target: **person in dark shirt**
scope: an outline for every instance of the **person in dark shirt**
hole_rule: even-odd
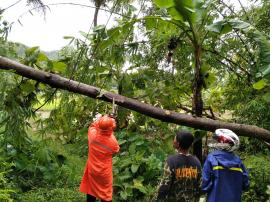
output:
[[[171,155],[167,158],[164,168],[164,173],[163,177],[159,186],[158,192],[155,198],[155,201],[164,202],[195,202],[199,201],[200,195],[201,169],[201,165],[199,160],[188,152],[192,144],[194,139],[193,135],[189,132],[185,131],[179,131],[176,135],[173,142],[173,147],[177,150],[177,154]]]

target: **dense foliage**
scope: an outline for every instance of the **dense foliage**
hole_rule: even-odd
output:
[[[156,0],[152,1],[138,1],[137,8],[125,0],[120,4],[111,0],[108,5],[112,12],[121,12],[114,27],[109,28],[105,25],[97,25],[88,33],[81,32],[83,40],[70,37],[70,44],[59,51],[57,57],[51,57],[36,47],[29,48],[21,44],[9,42],[7,37],[10,25],[0,15],[0,55],[11,58],[34,68],[59,74],[65,77],[145,102],[161,108],[216,119],[220,119],[259,126],[269,130],[270,126],[269,106],[270,54],[269,24],[270,4],[267,0],[236,12],[234,7],[221,1],[207,0],[196,0],[170,1]],[[9,71],[0,70],[0,201],[84,201],[85,196],[77,191],[87,156],[87,127],[97,113],[108,113],[112,111],[112,105],[80,96],[69,92],[51,88],[39,82],[23,78]],[[120,107],[116,109],[118,127],[116,133],[121,149],[120,153],[114,157],[114,201],[148,201],[153,197],[162,173],[162,166],[167,155],[173,153],[172,140],[176,131],[183,127],[158,121]],[[270,180],[269,146],[261,140],[249,138],[241,138],[240,156],[245,159],[245,163],[250,173],[251,185],[250,190],[244,194],[243,201],[264,201],[268,199]],[[207,141],[206,133],[198,133],[197,140]],[[41,3],[41,1],[28,1]]]
[[[248,167],[250,179],[251,181],[250,188],[248,192],[244,193],[243,200],[246,201],[265,201],[268,197],[266,192],[267,188],[268,187],[266,186],[270,184],[270,180],[269,167],[270,167],[269,163],[264,163],[269,160],[269,156],[265,155],[261,155],[257,156],[251,155],[245,162],[247,169]]]

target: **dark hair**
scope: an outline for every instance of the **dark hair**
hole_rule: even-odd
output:
[[[179,144],[179,147],[185,150],[190,149],[188,148],[192,145],[194,138],[191,132],[185,131],[180,131],[176,133],[176,139]]]

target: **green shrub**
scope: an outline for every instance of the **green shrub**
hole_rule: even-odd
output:
[[[64,202],[62,201],[69,202],[83,202],[85,201],[85,197],[84,194],[80,193],[77,186],[74,188],[57,188],[53,189],[43,188],[35,189],[24,193],[19,196],[18,201],[23,202],[48,202],[46,201],[55,202]]]
[[[13,190],[12,186],[7,177],[7,176],[10,171],[10,167],[13,165],[7,162],[6,162],[1,153],[1,150],[0,152],[0,201],[3,201],[8,202],[12,201],[11,196],[15,191]]]
[[[114,197],[115,201],[134,201],[135,198],[137,202],[138,201],[142,201],[146,198],[150,197],[156,189],[156,186],[159,181],[158,177],[161,176],[162,164],[166,156],[164,149],[167,150],[164,147],[162,150],[162,144],[165,145],[158,138],[154,139],[147,139],[142,135],[138,133],[134,133],[122,131],[122,132],[117,134],[117,138],[119,143],[121,147],[120,153],[114,157],[113,174],[114,172]]]
[[[270,156],[268,155],[261,155],[257,154],[256,156],[248,156],[246,160],[244,162],[249,172],[250,182],[250,187],[248,191],[243,194],[243,201],[250,202],[250,201],[255,202],[260,202],[267,201],[268,196],[266,192],[267,188],[267,184],[268,186],[270,183],[270,171],[269,173],[270,167]]]
[[[37,202],[35,201],[44,202],[46,201],[59,202],[65,201],[70,202],[76,202],[85,201],[85,195],[79,192],[79,185],[83,174],[83,170],[85,163],[85,159],[82,159],[78,156],[73,154],[71,151],[73,151],[71,147],[75,145],[62,145],[56,142],[51,142],[47,142],[47,147],[52,153],[57,158],[53,160],[59,163],[55,170],[51,170],[52,173],[44,175],[40,183],[36,183],[31,190],[21,193],[16,195],[16,201],[29,202]],[[51,176],[55,178],[51,180]]]

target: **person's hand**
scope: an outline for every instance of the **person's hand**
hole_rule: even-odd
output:
[[[93,122],[95,122],[101,118],[102,116],[102,114],[98,113],[97,113],[93,119]]]
[[[108,114],[109,117],[115,119],[117,118],[115,117],[117,117],[115,113],[112,113]]]

